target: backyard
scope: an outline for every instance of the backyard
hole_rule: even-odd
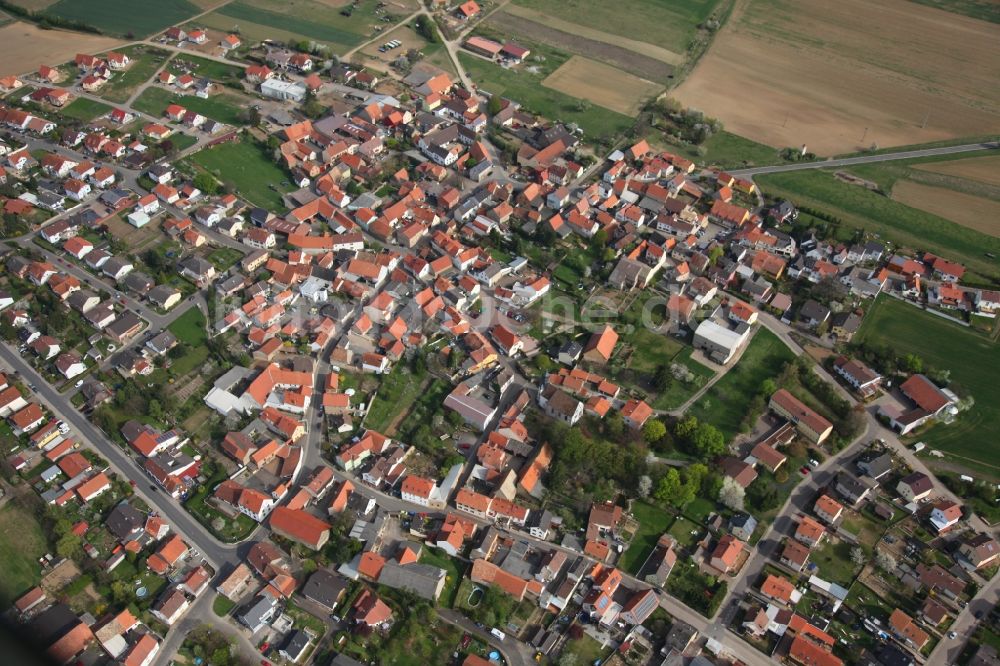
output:
[[[666,531],[672,517],[663,509],[644,502],[635,501],[631,507],[634,518],[639,523],[639,527],[633,536],[628,549],[622,555],[618,563],[619,568],[631,574],[637,573],[655,547],[660,536]]]
[[[794,360],[794,355],[783,342],[767,329],[759,328],[738,362],[693,405],[689,413],[695,416],[701,421],[713,424],[730,440],[738,434],[753,401],[760,391],[764,381],[778,375],[785,364]]]
[[[217,94],[206,99],[191,95],[180,95],[159,87],[149,87],[138,96],[133,104],[133,108],[158,118],[163,117],[165,109],[171,104],[177,104],[190,111],[196,112],[210,119],[230,125],[237,125],[240,121],[239,114],[246,105],[245,101],[233,95],[227,94]]]
[[[1000,264],[985,255],[1000,253],[1000,237],[989,235],[960,225],[928,212],[911,207],[862,187],[839,181],[830,171],[808,170],[762,176],[756,180],[765,193],[773,197],[788,198],[794,203],[825,211],[841,219],[844,226],[877,234],[887,240],[909,248],[931,251],[962,262],[971,270],[989,278],[1000,272]]]
[[[957,386],[959,395],[971,395],[976,402],[972,408],[960,414],[955,422],[950,424],[936,424],[917,434],[917,438],[930,447],[940,449],[957,458],[965,465],[972,464],[978,469],[988,468],[994,478],[1000,477],[1000,467],[995,462],[996,446],[995,425],[1000,417],[1000,385],[996,381],[994,368],[1000,367],[1000,345],[978,333],[922,311],[911,305],[885,296],[874,301],[855,340],[889,346],[897,354],[916,353],[923,361],[926,369],[949,370],[952,383]]]
[[[192,307],[178,318],[169,326],[169,330],[177,337],[179,341],[187,346],[186,354],[180,358],[173,360],[171,368],[174,374],[179,377],[183,376],[202,364],[208,358],[209,352],[205,344],[207,339],[205,327],[206,321],[205,316],[198,307]]]
[[[288,184],[288,175],[271,161],[264,149],[248,139],[242,141],[225,143],[199,151],[190,158],[193,163],[216,176],[224,183],[232,184],[237,190],[238,194],[254,204],[279,213],[286,209],[281,194],[291,190]]]
[[[40,568],[37,560],[47,552],[48,546],[46,537],[39,523],[29,510],[21,506],[17,499],[13,499],[0,510],[0,559],[3,563],[3,575],[0,579],[0,602],[6,607],[11,605],[16,598],[38,583],[40,579]]]
[[[106,114],[112,110],[112,106],[87,98],[79,97],[66,106],[60,109],[60,114],[64,116],[85,122],[89,122],[98,117]]]

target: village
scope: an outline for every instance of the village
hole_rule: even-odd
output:
[[[802,211],[792,201],[766,198],[748,174],[708,167],[637,138],[601,153],[579,126],[544,117],[429,65],[392,75],[274,43],[246,44],[240,35],[177,26],[136,47],[89,55],[0,79],[0,193],[5,229],[0,284],[0,407],[5,500],[30,503],[55,546],[39,559],[40,582],[18,592],[9,614],[56,663],[222,663],[215,651],[249,653],[264,663],[657,664],[883,664],[996,663],[996,648],[974,637],[1000,628],[993,610],[1000,550],[994,531],[997,489],[964,466],[938,478],[922,436],[980,419],[974,395],[938,363],[874,344],[864,335],[877,308],[902,307],[963,328],[994,325],[1000,293],[967,279],[962,263],[863,233],[847,244],[795,226]],[[531,50],[461,31],[483,10],[471,0],[447,12],[457,45],[498,67],[521,67]],[[59,112],[123,81],[142,61],[151,67],[123,101],[85,122]]]

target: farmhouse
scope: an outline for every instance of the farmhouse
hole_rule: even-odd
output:
[[[795,425],[798,432],[814,444],[820,444],[831,434],[833,426],[830,422],[805,405],[785,389],[780,389],[772,395],[769,404],[770,409],[787,419]]]

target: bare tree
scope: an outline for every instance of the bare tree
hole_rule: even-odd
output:
[[[867,557],[863,549],[859,547],[854,547],[851,551],[850,557],[853,563],[857,566],[862,566],[867,562]]]
[[[652,489],[653,483],[651,478],[647,475],[643,475],[639,480],[638,485],[638,493],[640,497],[644,498],[648,497]]]
[[[889,573],[895,572],[897,565],[896,559],[890,554],[882,550],[878,550],[875,554],[875,562],[878,567]]]

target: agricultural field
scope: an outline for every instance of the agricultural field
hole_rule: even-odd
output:
[[[777,148],[805,145],[814,153],[825,155],[882,147],[937,141],[1000,131],[1000,88],[992,84],[1000,51],[1000,25],[902,0],[825,2],[821,1],[752,0],[735,11],[705,55],[674,94],[681,102],[722,120],[729,131]]]
[[[728,441],[736,436],[752,400],[759,392],[763,382],[780,374],[784,365],[794,360],[794,355],[781,340],[767,329],[759,328],[736,364],[693,405],[689,412],[703,422],[711,423],[722,431]]]
[[[543,23],[594,40],[594,33],[604,33],[599,40],[621,45],[646,55],[658,52],[644,47],[633,46],[634,42],[655,46],[660,52],[670,51],[676,65],[681,61],[697,30],[697,26],[710,17],[720,3],[716,0],[623,0],[613,3],[604,3],[591,0],[515,0],[514,11],[525,18],[530,18],[517,10],[524,8],[533,9]]]
[[[143,37],[159,32],[172,25],[183,21],[199,12],[199,8],[187,0],[60,0],[45,9],[46,13],[91,25],[106,33],[132,37]]]
[[[996,464],[997,451],[995,425],[1000,417],[1000,390],[995,377],[995,368],[1000,367],[1000,344],[978,333],[922,311],[911,305],[886,297],[880,297],[869,311],[855,339],[862,341],[890,346],[897,354],[915,353],[922,358],[926,367],[951,371],[951,381],[974,398],[975,404],[970,410],[961,413],[955,423],[934,425],[929,430],[919,433],[917,438],[932,448],[944,451],[963,465],[970,465],[977,469],[990,468],[994,476],[1000,479],[1000,468]]]
[[[166,108],[171,104],[178,104],[189,110],[199,113],[210,119],[235,126],[239,121],[239,113],[247,104],[246,100],[234,95],[224,94],[213,95],[206,99],[191,95],[180,95],[159,87],[150,87],[142,92],[133,103],[133,108],[158,118],[162,118]]]
[[[623,132],[632,126],[633,120],[626,115],[595,105],[587,104],[574,97],[542,85],[543,80],[562,65],[570,56],[564,52],[548,49],[545,62],[532,66],[532,71],[526,68],[506,69],[484,59],[467,53],[459,52],[459,60],[468,74],[480,88],[492,94],[499,94],[518,101],[528,110],[548,118],[579,124],[587,138],[606,137]],[[536,45],[524,44],[536,52]]]
[[[214,146],[195,153],[190,159],[194,164],[211,173],[225,183],[231,183],[238,189],[239,195],[255,205],[265,207],[273,211],[281,211],[285,209],[281,194],[292,189],[287,185],[281,185],[287,182],[288,175],[273,163],[265,150],[250,142],[235,142]]]
[[[770,196],[787,198],[797,204],[824,211],[841,219],[844,226],[854,229],[864,229],[894,243],[908,248],[928,250],[963,263],[972,271],[991,279],[1000,271],[1000,261],[987,257],[985,253],[1000,254],[1000,237],[960,225],[932,213],[912,207],[857,185],[852,185],[837,179],[831,171],[812,170],[769,175],[757,177],[756,182]],[[858,167],[850,171],[876,182],[885,190],[894,192],[898,184],[888,171],[878,171]]]
[[[142,45],[124,48],[120,51],[130,56],[131,62],[127,69],[117,74],[99,91],[98,95],[104,99],[118,103],[126,102],[138,87],[150,80],[154,74],[169,58],[171,54],[164,50]]]
[[[932,162],[920,164],[914,167],[920,170],[973,181],[991,186],[1000,187],[1000,155],[992,155],[988,157],[968,157],[942,162]]]
[[[43,64],[54,66],[72,60],[77,53],[95,53],[114,48],[121,40],[99,35],[80,33],[61,30],[43,30],[32,24],[20,21],[15,21],[0,27],[0,43],[5,45],[4,70],[11,72],[37,71],[38,67]]]
[[[575,55],[542,81],[542,85],[573,97],[581,98],[616,112],[630,116],[635,116],[643,102],[655,96],[662,86],[597,61]],[[607,82],[614,82],[614,88],[607,87]]]
[[[1000,5],[993,0],[910,0],[924,5],[995,23],[1000,23]]]
[[[286,41],[311,40],[328,45],[338,52],[342,53],[362,43],[372,36],[376,27],[385,25],[380,19],[384,14],[376,14],[379,0],[359,0],[349,17],[341,14],[341,3],[329,3],[316,0],[287,0],[281,3],[275,3],[268,0],[236,0],[203,17],[199,18],[198,22],[212,28],[229,31],[238,24],[242,37],[254,40],[272,39]],[[391,3],[388,10],[402,16],[404,10]]]
[[[907,180],[898,182],[893,189],[892,199],[912,207],[937,215],[965,227],[993,236],[1000,237],[1000,202],[982,197],[957,192],[944,188],[920,184]]]
[[[80,97],[74,100],[69,104],[59,110],[60,115],[85,122],[89,122],[99,116],[105,115],[111,111],[112,107],[106,104],[89,99]]]

